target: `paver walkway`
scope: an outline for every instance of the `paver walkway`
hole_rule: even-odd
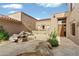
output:
[[[64,37],[61,37],[60,39],[60,43],[61,43],[59,47],[55,48],[52,50],[55,56],[79,56],[79,46],[75,44],[75,43],[68,39]]]

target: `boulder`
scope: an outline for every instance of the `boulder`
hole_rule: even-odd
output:
[[[30,34],[31,36],[31,33],[23,31],[18,34],[19,35],[18,40],[18,42],[23,42],[27,41],[27,38]]]
[[[31,33],[23,31],[19,33],[19,36],[26,36],[31,35]]]
[[[16,42],[18,39],[18,34],[13,34],[9,39],[9,41],[14,42]]]
[[[14,43],[8,43],[0,46],[0,56],[49,56],[53,55],[52,50],[52,49],[51,45],[47,42],[39,40],[29,40],[28,42]]]
[[[26,52],[18,54],[18,56],[52,56],[53,55],[52,50],[52,45],[51,47],[50,43],[42,41],[43,42],[39,42],[38,45],[35,46],[35,48],[33,48],[33,50],[29,52]],[[32,41],[31,43],[33,43]]]
[[[38,46],[36,47],[36,51],[39,52],[40,55],[45,56],[49,56],[53,55],[51,51],[52,51],[51,48],[52,50],[52,46],[47,42],[40,42]]]
[[[27,41],[27,36],[23,35],[19,35],[18,38],[18,42],[23,42]]]
[[[18,34],[13,34],[9,39],[10,41],[15,42],[23,42],[27,41],[27,38],[30,34],[31,36],[31,33],[23,31]]]

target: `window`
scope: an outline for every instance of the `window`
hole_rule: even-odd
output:
[[[45,27],[46,26],[42,25],[42,29],[45,29]]]
[[[71,26],[71,30],[72,32],[71,31],[72,35],[75,35],[75,23],[72,23]]]

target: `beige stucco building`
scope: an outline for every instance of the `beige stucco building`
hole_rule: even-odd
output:
[[[50,32],[54,30],[54,29],[58,30],[59,35],[61,36],[65,36],[63,31],[61,35],[60,33],[61,33],[61,28],[63,26],[58,27],[60,26],[58,26],[60,22],[61,23],[63,23],[61,22],[66,20],[66,13],[58,13],[54,15],[54,16],[50,18],[42,19],[38,20],[29,15],[24,13],[25,12],[17,12],[12,14],[6,15],[8,16],[1,15],[0,20],[1,21],[0,26],[4,26],[2,27],[8,32],[10,33],[8,34],[12,34],[11,35],[15,33],[18,33],[22,31],[30,31],[28,32],[37,31],[48,31],[48,33],[52,33]],[[65,24],[64,22],[63,24]],[[57,28],[59,27],[59,29]],[[63,30],[64,32],[64,29]],[[60,31],[60,32],[59,32],[59,31]]]
[[[36,30],[48,30],[46,31],[50,30],[51,24],[51,19],[49,18],[45,19],[42,19],[37,21],[36,24]]]
[[[79,4],[77,3],[73,4],[70,5],[72,6],[68,6],[71,8],[69,10],[69,14],[67,18],[67,28],[66,26],[67,30],[66,28],[67,34],[67,38],[71,39],[71,40],[79,45]]]
[[[9,17],[17,20],[18,21],[22,22],[23,26],[24,24],[25,26],[28,30],[29,31],[35,30],[36,28],[36,21],[38,20],[29,15],[24,13],[25,12],[16,12],[16,13],[8,15]]]
[[[51,19],[52,25],[51,23],[52,27],[50,28],[56,29],[56,30],[58,34],[58,36],[66,36],[66,24],[67,12],[60,12],[62,13],[58,13],[54,15]]]
[[[79,13],[79,4],[77,3],[71,3],[66,5],[68,5],[68,11],[67,12],[55,14],[51,19],[52,23],[52,25],[51,23],[53,29],[53,27],[56,28],[59,36],[65,36],[71,40],[75,43],[79,45],[79,15],[78,17]],[[54,20],[53,18],[54,16]],[[53,19],[53,20],[52,21],[52,19]]]
[[[0,15],[0,26],[2,26],[3,27],[5,31],[7,31],[10,35],[15,33],[19,33],[19,32],[24,30],[27,31],[26,27],[19,21],[18,21],[14,19],[10,18],[7,16]]]
[[[34,18],[28,15],[23,12],[16,12],[18,13],[11,14],[7,16],[3,15],[0,15],[0,26],[4,26],[2,27],[11,35],[15,33],[18,33],[22,31],[27,31],[32,32],[30,31],[35,30],[36,26],[36,21],[38,21]]]
[[[65,36],[71,40],[75,43],[79,45],[79,15],[78,17],[79,13],[79,3],[71,3],[66,5],[68,5],[68,11],[67,12],[55,14],[51,19],[52,23],[52,25],[51,23],[53,29],[53,27],[56,28],[59,36]],[[54,18],[53,19],[53,17],[54,17]]]

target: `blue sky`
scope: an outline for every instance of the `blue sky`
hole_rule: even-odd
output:
[[[48,18],[52,16],[50,15],[54,15],[53,14],[67,11],[68,8],[66,4],[65,3],[61,4],[63,3],[29,3],[23,4],[25,3],[21,4],[16,3],[18,4],[7,4],[9,3],[5,4],[2,4],[4,3],[0,4],[0,14],[2,14],[6,15],[20,11],[24,12],[29,15],[30,15],[35,18],[39,19],[44,18]]]

